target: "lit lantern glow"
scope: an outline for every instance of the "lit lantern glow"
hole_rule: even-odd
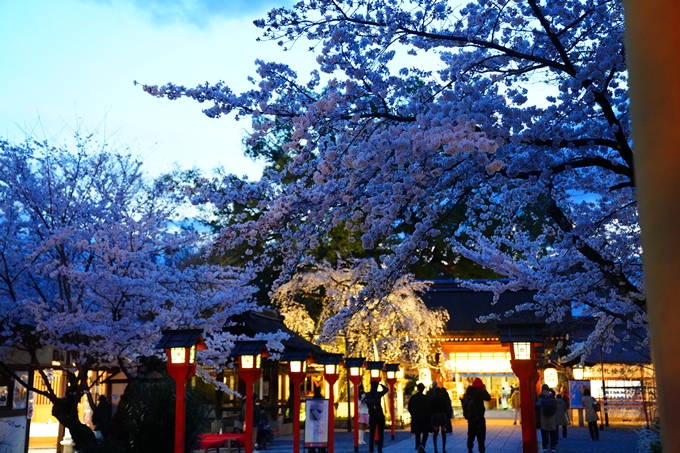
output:
[[[350,375],[353,376],[359,376],[360,374],[361,367],[350,367]]]
[[[515,342],[512,343],[514,354],[514,360],[531,360],[531,342]]]
[[[333,364],[327,364],[325,365],[325,369],[324,371],[326,375],[333,375],[337,374],[337,365]]]
[[[289,369],[290,373],[299,373],[306,372],[306,362],[298,360],[293,360],[289,362]]]
[[[259,354],[257,355],[243,355],[239,356],[240,362],[240,367],[243,369],[251,369],[255,368],[259,369],[261,364],[261,355]]]
[[[378,369],[371,369],[370,372],[370,376],[373,380],[374,379],[380,378],[380,370]]]
[[[584,376],[584,368],[581,366],[575,366],[573,369],[573,375],[575,380],[583,380]]]
[[[557,387],[559,382],[558,377],[558,373],[556,369],[554,368],[546,368],[544,372],[544,380],[547,385],[552,388],[556,388]]]
[[[186,355],[186,348],[171,348],[171,352],[170,356],[171,360],[171,363],[176,364],[181,364],[185,363]]]

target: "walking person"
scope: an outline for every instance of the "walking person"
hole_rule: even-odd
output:
[[[419,382],[417,385],[418,392],[413,394],[409,400],[407,408],[411,416],[411,431],[415,436],[415,450],[419,453],[425,453],[426,442],[431,428],[430,413],[429,402],[425,393],[425,385]]]
[[[556,417],[558,407],[554,393],[547,384],[543,384],[537,405],[540,407],[540,424],[542,445],[544,452],[555,452],[557,447],[558,435]]]
[[[509,395],[509,391],[506,383],[505,382],[502,386],[501,393],[501,406],[503,410],[508,409],[509,404],[508,403]]]
[[[358,397],[359,405],[358,409],[359,421],[359,428],[358,443],[362,445],[366,444],[365,436],[367,431],[369,427],[369,412],[368,407],[365,402],[366,396],[363,385],[359,385],[358,390]]]
[[[446,441],[447,421],[450,423],[449,415],[451,407],[449,395],[445,396],[446,390],[442,388],[437,388],[434,397],[430,403],[431,420],[433,435],[434,453],[438,453],[437,442],[437,436],[441,431],[442,443],[442,453],[446,453]]]
[[[589,388],[585,388],[583,392],[583,397],[581,398],[581,402],[585,410],[586,421],[588,424],[591,440],[595,441],[599,441],[599,430],[598,425],[599,417],[597,413],[596,407],[597,401],[591,396],[591,392]]]
[[[485,453],[486,422],[484,416],[485,412],[484,401],[490,401],[491,397],[480,378],[475,378],[472,385],[467,388],[462,401],[463,409],[463,413],[468,423],[467,444],[468,453],[472,453],[475,439],[477,438],[479,453]]]
[[[381,403],[382,397],[388,392],[388,388],[381,384],[372,380],[370,390],[366,395],[365,401],[369,411],[369,453],[373,453],[375,444],[376,432],[377,429],[377,449],[378,453],[382,453],[384,439],[385,417]],[[379,385],[382,389],[378,389]]]
[[[567,426],[569,422],[568,417],[568,407],[564,399],[562,394],[557,394],[556,399],[557,407],[557,411],[555,417],[556,422],[558,429],[559,434],[559,427],[562,426],[562,438],[565,439],[567,438]]]
[[[517,425],[518,419],[521,425],[521,404],[520,389],[515,389],[510,398],[511,402],[511,406],[514,412],[513,425]]]

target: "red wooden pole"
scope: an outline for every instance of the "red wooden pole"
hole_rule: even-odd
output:
[[[175,436],[175,453],[184,453],[185,437],[185,413],[186,381],[182,379],[176,381],[176,399]]]
[[[244,381],[246,388],[246,411],[244,423],[245,423],[245,453],[253,453],[254,447],[253,436],[255,427],[253,426],[254,412],[254,406],[253,385],[255,380],[259,377],[261,370],[256,368],[250,369],[241,369],[239,371],[239,377]]]
[[[680,46],[680,3],[675,0],[624,1],[626,20],[625,26],[626,60],[629,71],[631,125],[634,144],[634,166],[642,244],[644,251],[644,283],[651,349],[655,372],[663,449],[667,453],[680,453],[680,435],[677,428],[680,424],[680,362],[675,341],[680,323],[680,231],[677,224],[677,212],[680,205],[680,154],[678,150],[680,146],[680,60],[676,51]]]
[[[335,398],[334,393],[334,385],[338,378],[337,374],[333,375],[325,375],[325,379],[329,385],[329,405],[328,428],[328,453],[334,453],[334,408],[335,410],[334,401]]]
[[[174,453],[184,453],[185,449],[185,419],[186,383],[191,376],[193,376],[195,369],[195,365],[191,364],[176,365],[168,366],[168,374],[172,377],[176,384],[175,434]]]
[[[391,428],[391,439],[394,440],[395,438],[396,423],[395,419],[394,388],[395,381],[391,379],[387,380],[389,386],[390,400],[390,406]]]
[[[536,370],[536,366],[534,360],[511,360],[511,366],[514,373],[518,378],[520,382],[520,388],[522,435],[522,449],[523,453],[538,453],[538,446],[535,407],[535,386],[538,380],[538,374]]]
[[[299,453],[300,449],[300,387],[305,378],[305,373],[292,373],[289,375],[293,386],[293,405],[292,409],[293,413],[291,415],[293,423],[293,453]]]
[[[245,453],[252,453],[254,449],[253,440],[254,401],[253,400],[253,380],[249,378],[248,379],[244,379],[246,383],[246,402],[245,431],[246,436],[245,439]]]
[[[354,391],[353,399],[354,411],[353,423],[354,437],[354,452],[359,452],[358,433],[358,386],[361,380],[361,376],[350,376],[350,379],[353,385]]]

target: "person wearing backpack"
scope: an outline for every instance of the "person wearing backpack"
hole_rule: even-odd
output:
[[[486,422],[484,416],[485,412],[484,401],[490,401],[491,397],[480,378],[475,378],[472,385],[468,387],[462,400],[463,410],[463,414],[468,423],[467,443],[468,453],[472,453],[475,438],[477,438],[479,453],[485,453]]]
[[[557,425],[555,416],[557,412],[558,408],[554,392],[550,388],[547,384],[543,384],[541,393],[537,404],[539,408],[540,416],[540,424],[542,444],[544,452],[556,452],[558,437]]]
[[[378,453],[382,453],[384,437],[384,432],[386,420],[381,403],[382,397],[388,392],[388,388],[381,384],[373,380],[370,384],[370,391],[366,393],[365,402],[369,411],[369,453],[373,453],[375,444],[376,430],[378,435],[377,446]],[[382,387],[382,389],[378,391],[378,386]]]

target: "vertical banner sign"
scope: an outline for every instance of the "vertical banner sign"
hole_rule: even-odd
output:
[[[12,409],[26,409],[27,405],[27,391],[25,386],[15,380],[14,385],[13,397],[12,402]],[[19,372],[18,377],[27,385],[29,379],[28,372]]]
[[[328,448],[328,429],[329,401],[326,399],[316,398],[306,399],[306,416],[304,438],[304,448],[315,448],[319,447],[324,448]]]

